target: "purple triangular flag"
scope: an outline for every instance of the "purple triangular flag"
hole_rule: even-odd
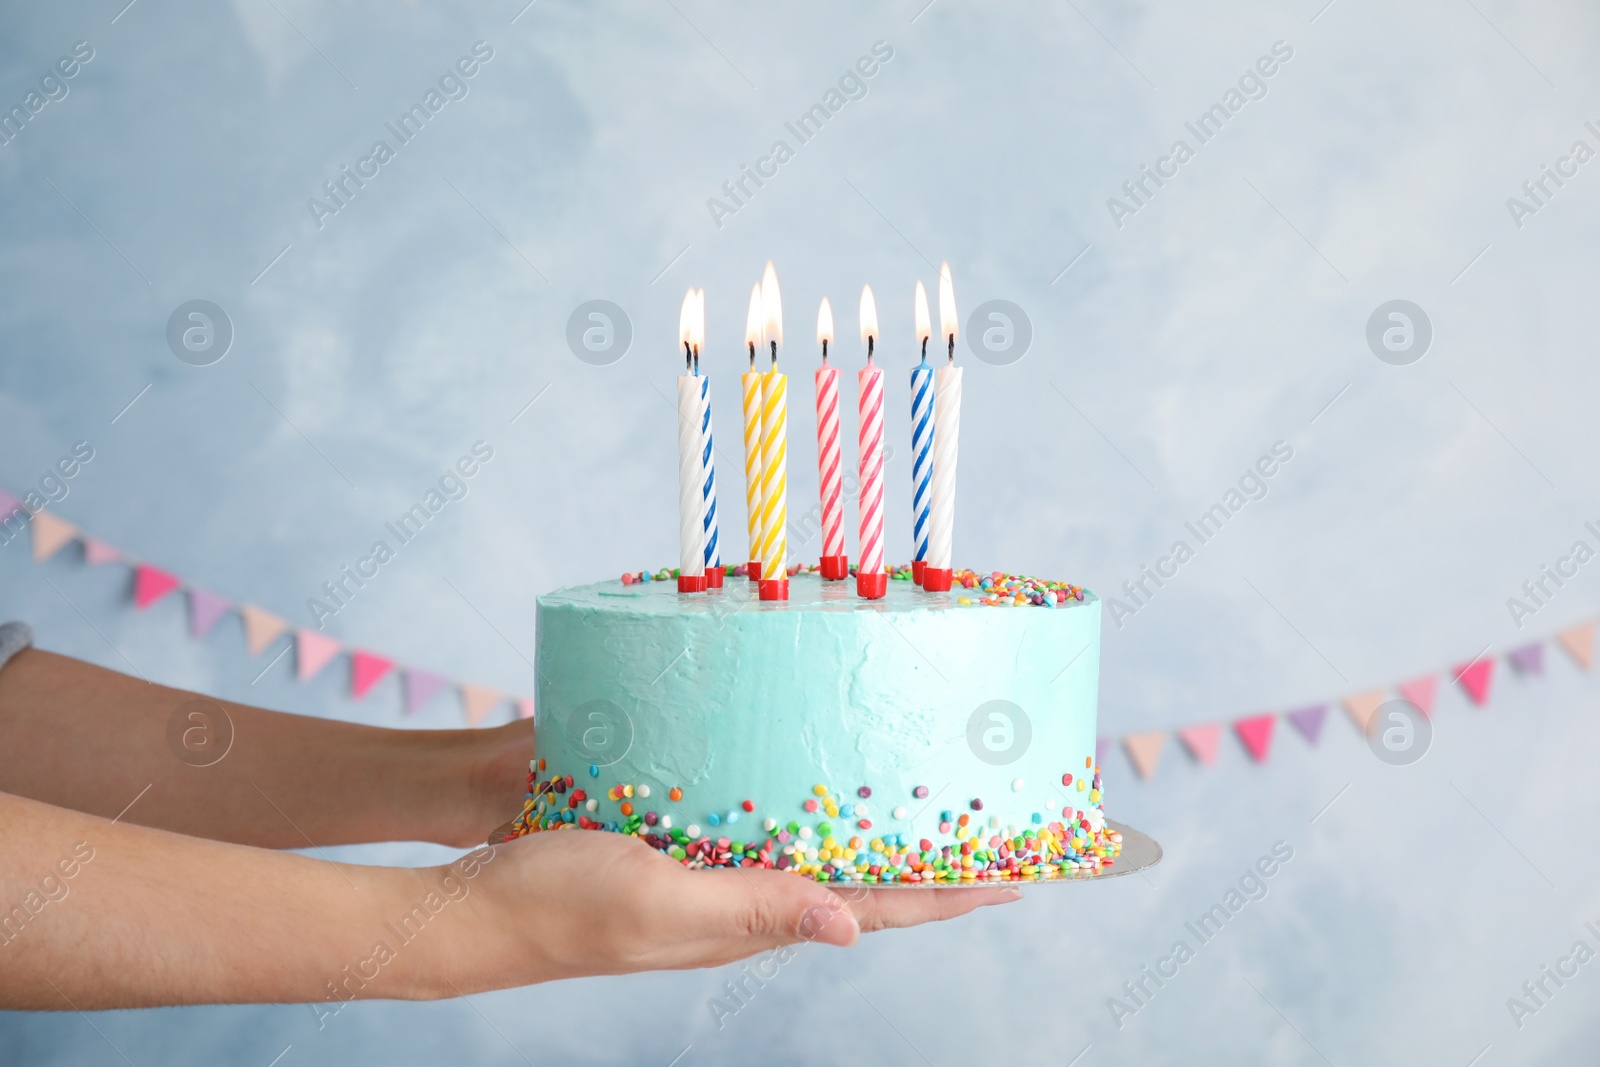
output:
[[[410,714],[417,712],[435,695],[449,683],[449,679],[427,671],[411,668],[406,670],[404,678],[404,695],[405,713]]]
[[[1543,644],[1536,643],[1513,650],[1508,653],[1508,659],[1520,674],[1541,674],[1543,670]]]
[[[1319,740],[1320,734],[1328,709],[1327,705],[1318,705],[1288,712],[1287,716],[1296,729],[1303,735],[1309,744],[1315,746]]]
[[[4,489],[0,489],[0,518],[7,516],[21,506],[22,501]]]
[[[216,624],[232,607],[231,602],[224,598],[199,588],[189,588],[190,628],[191,637],[198,640],[204,638]]]

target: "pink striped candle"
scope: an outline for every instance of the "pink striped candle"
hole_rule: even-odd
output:
[[[822,349],[822,365],[815,373],[818,449],[819,486],[821,505],[823,543],[819,569],[824,580],[843,580],[848,577],[848,565],[842,523],[842,472],[838,401],[839,371],[827,363],[828,345],[834,335],[830,303],[825,297],[820,304],[818,323],[818,339]]]
[[[860,555],[857,578],[857,592],[862,598],[877,599],[886,595],[887,575],[884,565],[883,519],[883,374],[872,362],[877,330],[875,305],[870,287],[864,287],[861,302],[861,333],[867,348],[867,365],[858,372],[859,453],[859,529]]]

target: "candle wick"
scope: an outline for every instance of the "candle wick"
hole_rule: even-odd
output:
[[[694,375],[698,376],[700,372],[699,369],[699,351],[698,346],[694,346],[693,365],[693,371]]]
[[[953,358],[955,339],[955,334],[951,333],[948,337],[948,360],[951,365],[953,365]]]
[[[686,367],[686,371],[692,370],[693,362],[690,343],[686,341],[684,343]]]
[[[755,355],[755,350],[756,346],[754,341],[749,341],[748,344],[749,351],[750,369],[754,371]]]
[[[771,361],[772,368],[776,370],[777,360],[777,342],[775,339],[770,341]]]
[[[874,350],[874,337],[870,333],[867,338],[867,360],[869,364],[872,362]]]
[[[926,351],[928,340],[928,336],[924,336],[921,341],[921,350],[922,362],[926,363]]]
[[[825,339],[822,340],[822,360],[824,365],[827,365],[828,355],[828,341]]]

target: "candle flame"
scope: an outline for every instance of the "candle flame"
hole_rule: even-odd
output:
[[[745,341],[747,345],[753,345],[760,349],[764,344],[762,311],[762,286],[758,283],[753,286],[748,308]]]
[[[953,283],[950,269],[947,262],[941,264],[939,286],[939,301],[941,333],[947,341],[953,343],[958,333],[958,319],[953,289]]]
[[[696,303],[691,343],[697,353],[705,347],[706,316],[705,311],[705,289],[698,289],[696,293]]]
[[[763,317],[763,331],[765,339],[769,344],[783,344],[781,297],[773,263],[769,261],[764,271],[761,286]]]
[[[860,330],[862,344],[875,344],[878,339],[879,333],[875,300],[869,285],[864,285],[861,296],[859,308]]]
[[[681,345],[693,345],[693,332],[696,303],[696,294],[694,289],[690,288],[686,294],[680,312],[679,332]]]
[[[833,317],[829,300],[825,296],[821,301],[817,323],[817,338],[819,343],[825,345],[832,343],[834,336],[834,328]]]
[[[931,335],[930,317],[926,292],[922,281],[918,280],[915,289],[915,322],[916,338],[920,344],[925,343]]]

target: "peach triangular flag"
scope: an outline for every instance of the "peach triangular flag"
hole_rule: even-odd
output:
[[[1415,705],[1424,715],[1431,716],[1437,689],[1437,676],[1428,676],[1400,684],[1397,688],[1400,696]]]
[[[1202,724],[1181,729],[1176,732],[1180,740],[1194,758],[1199,762],[1206,765],[1214,765],[1222,730],[1221,724]]]
[[[1141,779],[1148,779],[1155,771],[1163,744],[1167,735],[1163,730],[1124,736],[1122,740],[1125,749]]]
[[[289,628],[284,620],[253,605],[241,604],[240,611],[244,624],[248,649],[251,655],[258,655]]]
[[[461,689],[462,698],[469,724],[476,726],[500,701],[503,695],[500,691],[468,683],[462,683]]]
[[[33,541],[32,548],[34,560],[40,562],[47,560],[78,534],[75,526],[47,511],[41,511],[33,516]]]
[[[300,682],[308,681],[323,669],[341,650],[341,645],[335,639],[313,631],[302,629],[296,632],[296,648],[297,676]]]
[[[1587,670],[1592,666],[1595,626],[1592,621],[1572,628],[1558,635],[1557,640],[1582,668]]]
[[[1348,697],[1343,701],[1344,707],[1363,737],[1368,735],[1373,716],[1380,705],[1384,702],[1386,694],[1384,690],[1374,690]]]
[[[532,698],[521,697],[516,699],[516,706],[519,718],[524,719],[534,718],[535,709],[534,702]]]

